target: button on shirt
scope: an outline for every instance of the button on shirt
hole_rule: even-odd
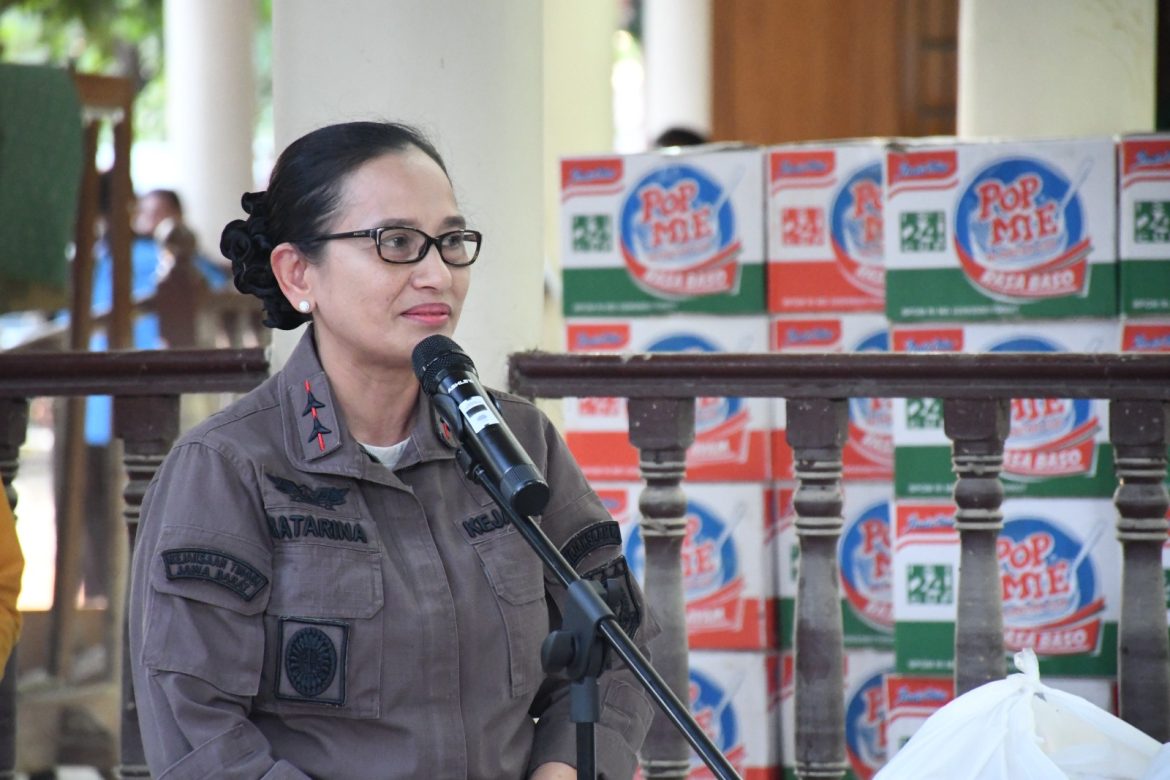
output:
[[[310,328],[284,369],[243,399],[201,424],[177,443],[145,495],[132,569],[129,634],[134,684],[148,762],[156,776],[171,778],[521,778],[549,760],[575,764],[575,725],[569,721],[567,685],[546,678],[538,661],[541,642],[558,621],[564,593],[484,490],[461,474],[426,396],[421,394],[413,430],[393,471],[370,458],[347,432],[314,348]],[[501,413],[550,484],[551,500],[538,522],[557,547],[575,539],[574,560],[580,572],[612,570],[621,550],[610,535],[581,532],[611,521],[548,420],[528,402],[498,393]],[[649,701],[628,670],[613,667],[601,675],[602,716],[596,734],[599,775],[628,779],[652,714]],[[642,650],[655,627],[627,573],[627,614],[642,624],[633,635]]]

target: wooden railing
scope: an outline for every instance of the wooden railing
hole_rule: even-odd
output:
[[[954,454],[956,518],[962,557],[955,653],[957,690],[961,692],[1005,674],[999,575],[993,542],[1002,524],[1000,472],[1011,397],[1105,398],[1111,401],[1110,430],[1119,480],[1117,534],[1123,545],[1122,598],[1118,655],[1121,716],[1161,742],[1170,741],[1170,656],[1160,554],[1167,535],[1166,467],[1170,355],[997,355],[858,354],[846,355],[558,355],[524,352],[510,359],[510,386],[531,397],[599,396],[629,398],[630,440],[639,449],[645,486],[639,502],[646,553],[646,593],[664,630],[652,647],[655,666],[677,694],[687,700],[687,655],[680,554],[685,529],[684,454],[694,435],[694,398],[718,396],[787,398],[788,440],[794,450],[798,486],[795,502],[801,560],[795,625],[797,772],[801,777],[840,777],[845,769],[841,618],[836,548],[841,529],[841,457],[849,397],[941,397]],[[179,431],[179,397],[186,393],[245,392],[267,376],[268,362],[261,349],[88,353],[0,353],[0,476],[11,501],[28,419],[29,397],[107,394],[115,397],[114,433],[124,444],[125,521],[132,546],[143,491]],[[686,777],[690,748],[665,720],[656,719],[643,752],[647,778]],[[120,777],[147,777],[132,692],[123,657]],[[15,760],[13,664],[0,691],[0,776],[12,777]]]
[[[143,492],[179,432],[180,396],[191,393],[240,393],[252,389],[268,375],[268,360],[262,348],[244,349],[42,353],[34,352],[0,353],[0,478],[19,519],[22,515],[12,483],[19,469],[19,450],[26,437],[30,399],[36,397],[76,397],[97,394],[114,396],[113,434],[123,441],[123,466],[127,479],[123,494],[126,531],[132,549]],[[120,778],[149,777],[144,761],[126,658],[122,653],[122,710]],[[0,778],[13,777],[16,764],[15,711],[16,659],[13,655],[0,686]],[[71,622],[64,621],[53,644],[62,653],[70,644]],[[55,601],[70,601],[71,593],[55,594]],[[121,615],[120,601],[113,599],[111,608]]]
[[[1118,672],[1121,717],[1161,742],[1170,741],[1170,655],[1161,553],[1167,534],[1167,461],[1170,355],[1030,354],[959,355],[949,354],[743,355],[726,354],[578,355],[523,353],[511,357],[509,380],[512,391],[534,398],[627,397],[631,443],[638,449],[645,486],[639,501],[646,558],[645,594],[664,630],[651,646],[654,664],[680,697],[687,696],[687,644],[679,555],[685,530],[684,454],[694,435],[694,398],[717,396],[787,398],[787,439],[794,452],[798,485],[794,500],[800,560],[795,623],[795,768],[800,778],[840,778],[846,769],[843,675],[843,630],[838,585],[837,543],[842,529],[842,456],[849,398],[942,397],[944,424],[953,452],[955,524],[961,543],[955,645],[956,694],[1006,674],[1000,575],[995,542],[1003,526],[1001,473],[1011,398],[1094,398],[1110,400],[1110,438],[1115,452],[1117,531],[1123,550]],[[689,747],[665,718],[657,718],[642,752],[647,778],[686,777]]]

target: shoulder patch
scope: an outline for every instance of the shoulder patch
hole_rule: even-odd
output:
[[[281,492],[289,496],[292,501],[320,507],[326,509],[333,509],[345,503],[349,488],[328,487],[312,488],[307,485],[282,477],[270,474],[265,474],[270,482]]]
[[[574,568],[592,552],[607,546],[621,546],[621,537],[619,524],[613,520],[607,520],[594,523],[579,530],[562,546],[561,551],[567,562]]]
[[[582,574],[582,579],[588,579],[601,583],[606,590],[608,607],[613,611],[619,625],[627,635],[633,638],[641,623],[642,613],[629,567],[624,555],[619,555],[608,563]]]
[[[189,579],[203,580],[224,587],[240,596],[245,601],[251,601],[268,583],[268,578],[250,564],[221,551],[203,548],[176,548],[162,551],[161,556],[165,566],[165,573],[168,580]]]

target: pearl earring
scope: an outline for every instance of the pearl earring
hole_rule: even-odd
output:
[[[302,299],[298,304],[297,308],[301,312],[307,314],[312,310],[312,303],[308,300]]]

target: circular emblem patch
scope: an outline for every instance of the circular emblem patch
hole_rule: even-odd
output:
[[[291,684],[298,694],[307,698],[319,696],[329,688],[335,675],[337,666],[337,652],[331,639],[322,630],[315,628],[303,628],[296,632],[289,641],[285,654],[285,670]]]

